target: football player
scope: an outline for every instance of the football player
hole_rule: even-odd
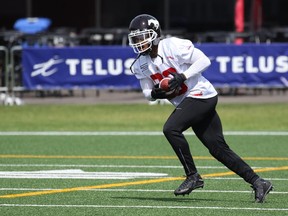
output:
[[[260,203],[264,201],[266,196],[273,188],[271,182],[263,179],[227,145],[223,135],[221,121],[217,113],[216,108],[218,98],[216,90],[213,86],[202,74],[205,70],[211,64],[209,58],[200,50],[194,46],[190,40],[173,37],[167,38],[161,38],[161,29],[159,21],[153,16],[146,14],[141,14],[132,19],[129,28],[129,44],[138,55],[131,66],[131,70],[139,81],[144,95],[149,101],[160,99],[168,99],[176,107],[167,120],[163,128],[163,132],[182,164],[186,175],[186,179],[174,192],[175,195],[183,195],[191,193],[194,189],[203,188],[204,182],[197,170],[190,151],[188,142],[182,133],[189,128],[192,128],[197,137],[208,149],[211,155],[250,184],[255,193],[255,202]],[[165,77],[171,77],[169,84],[169,93],[159,87],[159,82]]]

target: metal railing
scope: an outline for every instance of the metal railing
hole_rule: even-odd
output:
[[[8,49],[4,46],[0,46],[0,53],[1,51],[4,55],[3,56],[3,67],[2,67],[3,69],[0,73],[2,72],[1,77],[0,91],[5,92],[9,91],[8,90],[9,80],[8,63],[9,65],[8,60],[9,62],[8,57],[9,59],[8,54]],[[4,78],[4,80],[2,80],[3,76]],[[4,84],[3,82],[4,81]]]

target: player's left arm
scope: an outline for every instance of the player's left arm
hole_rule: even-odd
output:
[[[178,88],[185,82],[185,80],[195,76],[202,73],[206,68],[210,66],[211,63],[209,58],[200,50],[194,47],[193,43],[189,40],[183,39],[175,39],[171,45],[173,48],[173,50],[170,46],[169,52],[170,50],[172,56],[172,52],[179,66],[180,69],[182,64],[183,65],[189,65],[189,67],[184,71],[177,71],[179,72],[171,75],[175,76],[169,82],[169,86],[171,89]]]
[[[190,40],[184,39],[175,40],[175,43],[173,43],[173,53],[180,67],[185,64],[190,66],[184,71],[179,71],[177,72],[185,75],[186,79],[187,79],[201,73],[210,66],[211,63],[209,58],[199,49],[194,47],[194,45]]]
[[[200,50],[196,48],[194,48],[193,52],[190,57],[190,59],[186,59],[187,63],[191,64],[189,68],[185,71],[183,73],[187,79],[201,73],[209,67],[211,63],[210,59]]]

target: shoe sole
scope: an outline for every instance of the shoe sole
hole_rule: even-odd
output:
[[[188,195],[194,190],[199,188],[203,188],[204,187],[204,183],[200,185],[199,185],[184,192],[180,193],[175,193],[174,191],[174,195],[176,196],[183,195],[183,196]]]

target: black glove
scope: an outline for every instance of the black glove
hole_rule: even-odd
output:
[[[185,75],[184,74],[174,73],[169,73],[174,77],[170,80],[169,81],[169,88],[172,90],[178,88],[180,88],[183,83],[186,79]]]
[[[169,93],[162,89],[158,87],[156,87],[152,89],[151,93],[151,97],[154,99],[167,99],[169,97]]]

